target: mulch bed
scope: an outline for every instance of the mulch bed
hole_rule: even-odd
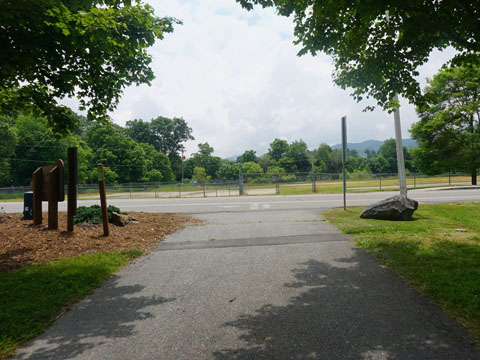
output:
[[[153,248],[169,234],[173,233],[188,223],[198,223],[199,221],[188,216],[164,214],[158,214],[139,212],[128,213],[137,219],[140,223],[130,223],[124,227],[120,227],[110,224],[110,233],[109,237],[103,237],[103,225],[75,226],[73,233],[66,233],[66,213],[59,213],[59,230],[48,230],[46,225],[48,216],[45,212],[43,218],[44,225],[33,225],[31,221],[21,220],[23,214],[3,214],[0,224],[0,272],[11,271],[30,265],[49,262],[64,257],[70,257],[94,252],[127,250],[132,249],[139,249],[147,252]]]

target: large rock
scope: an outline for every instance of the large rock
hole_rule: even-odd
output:
[[[130,215],[126,214],[127,215],[116,213],[118,212],[112,212],[112,217],[110,222],[115,225],[118,226],[123,227],[130,223],[140,223],[137,219]]]
[[[386,199],[374,204],[369,206],[364,210],[360,216],[362,218],[374,219],[389,220],[394,220],[407,221],[412,219],[412,215],[418,207],[418,202],[414,200],[410,199],[402,195],[398,195],[393,197]]]
[[[120,214],[116,212],[112,212],[111,223],[117,226],[123,227],[127,225],[130,222],[129,217],[130,216],[126,215]]]

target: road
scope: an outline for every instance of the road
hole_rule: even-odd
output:
[[[91,296],[77,304],[44,333],[18,352],[16,359],[182,359],[426,359],[480,359],[480,353],[474,348],[465,329],[362,250],[354,246],[349,236],[339,232],[319,216],[319,210],[340,206],[342,202],[338,195],[308,195],[310,196],[250,197],[218,199],[122,200],[110,202],[124,209],[149,211],[194,213],[196,217],[204,220],[203,224],[189,226],[166,238],[156,250],[120,271]],[[480,192],[434,192],[418,191],[410,195],[424,203],[480,200]],[[351,205],[365,205],[393,194],[387,193],[349,195]],[[14,203],[9,211],[18,211]]]
[[[341,194],[313,194],[311,195],[264,196],[223,197],[186,199],[182,198],[164,199],[109,199],[108,204],[115,205],[125,211],[137,211],[171,213],[187,213],[194,214],[214,212],[231,212],[265,210],[279,210],[312,209],[325,210],[343,206],[343,198]],[[434,190],[420,189],[409,191],[409,196],[423,204],[430,204],[446,202],[457,202],[480,201],[480,189],[444,190]],[[372,192],[370,193],[355,193],[347,194],[347,206],[365,206],[394,195],[399,192]],[[0,207],[4,207],[5,212],[23,212],[23,202],[0,202]],[[99,200],[79,200],[77,206],[88,206],[94,204],[99,204]],[[59,204],[59,211],[66,211],[66,202]],[[43,203],[43,210],[47,211],[47,203]]]

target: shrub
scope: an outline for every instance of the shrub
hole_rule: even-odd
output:
[[[85,223],[90,224],[98,224],[102,223],[102,219],[101,206],[97,205],[93,205],[89,207],[82,206],[77,208],[77,213],[74,217],[74,224],[81,224]],[[112,205],[107,207],[108,217],[110,223],[112,219],[112,212],[118,212],[116,213],[127,214],[122,212],[121,212],[119,208]]]

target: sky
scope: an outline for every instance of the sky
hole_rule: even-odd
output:
[[[330,58],[324,54],[298,57],[299,46],[293,44],[293,22],[290,18],[280,17],[274,10],[257,7],[252,11],[246,11],[234,0],[147,0],[155,9],[156,16],[171,16],[182,20],[184,24],[175,26],[175,31],[156,43],[149,51],[153,58],[152,65],[156,78],[151,85],[133,86],[126,89],[117,109],[110,114],[114,122],[123,125],[130,119],[149,120],[158,116],[183,117],[192,129],[195,140],[186,144],[187,156],[197,150],[197,144],[207,142],[214,148],[216,156],[227,157],[241,154],[246,150],[255,150],[259,156],[267,151],[270,144],[276,137],[290,141],[303,139],[311,150],[324,142],[331,145],[340,143],[340,118],[346,114],[348,142],[359,142],[371,139],[383,140],[394,137],[393,116],[379,109],[372,112],[361,112],[367,106],[376,104],[366,101],[357,104],[347,91],[337,88],[332,81],[333,64]],[[419,82],[425,87],[425,77],[432,77],[453,54],[453,50],[449,49],[432,53],[429,62],[420,68]],[[408,130],[417,119],[414,107],[401,98],[402,138],[410,138]],[[65,102],[76,110],[76,101]]]

